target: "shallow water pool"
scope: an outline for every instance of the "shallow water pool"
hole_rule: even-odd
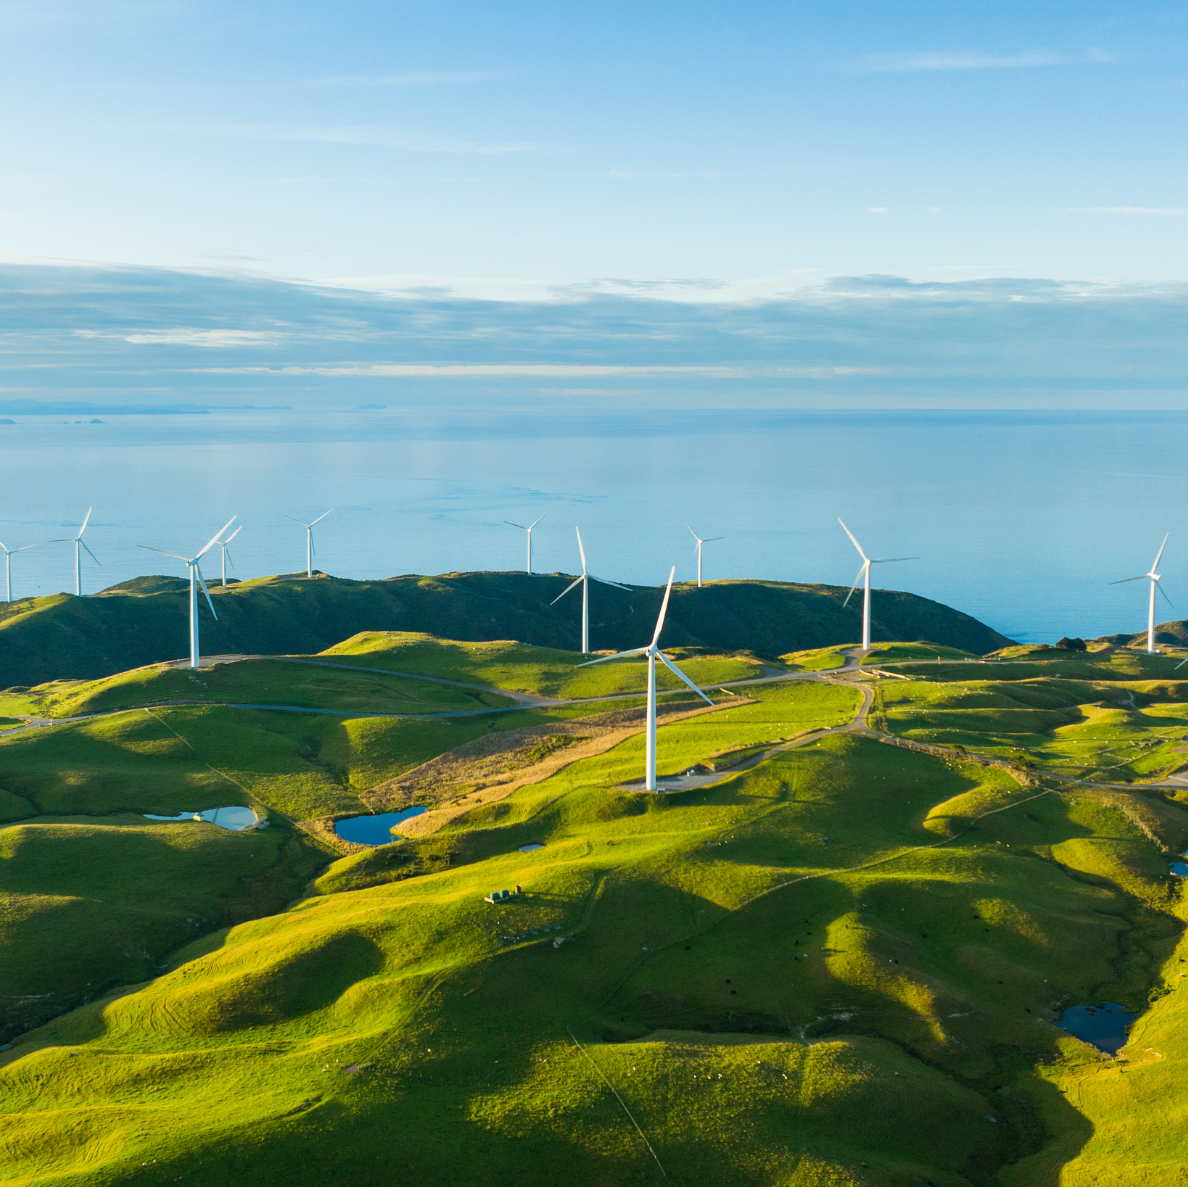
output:
[[[1116,1003],[1107,1002],[1099,1006],[1075,1006],[1065,1009],[1057,1025],[1084,1041],[1113,1056],[1128,1042],[1128,1030],[1136,1015]]]
[[[391,832],[392,827],[402,822],[425,812],[425,806],[416,806],[402,811],[380,814],[370,814],[341,819],[335,823],[335,831],[342,839],[355,844],[374,846],[389,844],[395,840]]]
[[[199,812],[185,812],[173,815],[142,814],[149,819],[159,821],[178,822],[191,820],[210,822],[230,831],[242,831],[256,825],[259,819],[253,809],[242,806],[224,806]]]

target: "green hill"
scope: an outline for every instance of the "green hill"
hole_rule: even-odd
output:
[[[416,631],[454,640],[516,640],[548,648],[572,650],[579,646],[579,592],[553,607],[548,604],[568,585],[569,577],[515,573],[466,573],[428,577],[406,576],[368,583],[323,576],[268,578],[211,589],[220,618],[215,622],[203,606],[201,632],[203,654],[313,654],[362,631]],[[0,688],[35,685],[56,678],[96,678],[183,655],[188,651],[186,585],[179,579],[145,576],[84,598],[62,594],[16,602],[0,609]],[[667,646],[699,646],[718,652],[749,651],[769,659],[798,650],[855,642],[860,632],[860,603],[843,608],[845,588],[760,581],[723,581],[699,589],[689,584],[675,585],[664,637]],[[874,639],[924,639],[981,654],[1011,642],[978,621],[944,605],[904,592],[879,591],[874,598],[872,631]],[[657,587],[635,587],[625,591],[597,585],[591,596],[591,645],[594,650],[630,648],[648,643],[663,591]]]
[[[368,635],[331,649],[345,685],[309,685],[273,660],[228,667],[236,689],[288,679],[291,691],[338,699],[338,714],[284,713],[219,703],[134,711],[0,737],[0,782],[19,821],[0,830],[0,976],[7,1001],[109,983],[105,995],[20,1036],[0,1057],[0,1181],[17,1184],[764,1183],[838,1184],[1179,1183],[1188,1155],[1180,1119],[1188,1069],[1185,904],[1167,863],[1188,845],[1186,791],[1158,781],[1182,764],[1188,693],[1170,658],[1111,652],[974,659],[901,644],[880,654],[878,673],[831,674],[816,665],[832,651],[799,657],[800,671],[750,686],[691,717],[672,704],[657,741],[660,775],[699,771],[710,782],[651,797],[624,789],[643,764],[637,709],[607,715],[608,702],[500,711],[429,722],[366,716],[366,697],[400,697],[438,678],[537,690],[569,679],[562,656],[535,648]],[[376,849],[329,852],[299,900],[280,910],[243,893],[281,860],[291,881],[323,841],[292,824],[366,808],[393,776],[437,827]],[[1108,1001],[1144,1013],[1116,1062],[1053,1026],[1064,1006]],[[230,795],[272,819],[265,835],[216,835],[214,826],[143,824],[129,815],[227,803]],[[185,943],[185,911],[210,922],[245,920]],[[74,695],[102,699],[129,684],[118,679]],[[519,884],[524,894],[496,907],[483,896]],[[712,776],[716,761],[738,755],[757,762]],[[111,989],[120,971],[147,982]],[[367,668],[417,673],[393,682]]]
[[[1157,625],[1155,629],[1156,644],[1177,647],[1188,646],[1188,620],[1174,620]],[[1117,633],[1099,638],[1103,641],[1117,645],[1147,648],[1147,632],[1144,630],[1136,633]]]

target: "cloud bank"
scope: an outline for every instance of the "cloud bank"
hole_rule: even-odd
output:
[[[76,401],[100,398],[107,404],[302,405],[511,408],[558,400],[633,408],[1183,408],[1188,396],[1188,285],[1118,285],[1023,278],[919,283],[892,276],[843,277],[759,299],[725,299],[716,281],[599,282],[539,288],[533,300],[481,300],[443,285],[376,292],[241,276],[144,269],[9,264],[0,266],[0,401]]]

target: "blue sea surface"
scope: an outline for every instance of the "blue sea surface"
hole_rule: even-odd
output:
[[[145,573],[183,574],[185,567],[138,544],[186,554],[200,547],[233,513],[244,528],[231,547],[232,577],[304,570],[305,530],[284,516],[306,520],[335,509],[315,530],[315,567],[350,579],[524,566],[525,534],[503,522],[545,518],[532,535],[535,569],[572,572],[580,567],[573,527],[581,526],[592,573],[624,582],[660,584],[675,563],[679,580],[695,577],[694,543],[684,520],[704,537],[724,537],[705,546],[705,578],[767,578],[850,585],[861,561],[836,520],[842,516],[872,557],[918,558],[874,567],[875,586],[906,590],[950,604],[1023,641],[1140,630],[1146,623],[1144,584],[1108,584],[1147,571],[1166,531],[1172,533],[1161,567],[1166,591],[1178,607],[1188,606],[1188,530],[1175,513],[1188,504],[1188,470],[1182,464],[1188,414],[1179,412],[643,411],[557,404],[535,410],[395,409],[236,411],[179,415],[105,415],[97,425],[84,418],[20,416],[0,428],[4,478],[0,539],[11,548],[38,542],[12,559],[15,596],[73,590],[73,546],[42,543],[74,532],[89,505],[96,509],[85,538],[102,566],[83,555],[84,593]],[[217,549],[203,567],[209,581],[219,573]],[[1183,614],[1161,602],[1160,619]]]

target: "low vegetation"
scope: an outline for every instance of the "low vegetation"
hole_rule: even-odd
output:
[[[1188,807],[1152,781],[1179,766],[1188,705],[1170,660],[1105,648],[978,658],[926,643],[893,644],[844,675],[841,650],[800,651],[708,710],[671,693],[657,748],[660,775],[719,769],[683,791],[654,796],[626,790],[643,768],[638,699],[503,710],[432,720],[280,712],[206,704],[134,710],[0,738],[0,808],[17,822],[1,830],[3,928],[21,928],[5,994],[60,996],[0,1057],[0,1174],[7,1183],[835,1183],[1178,1183],[1187,1160],[1175,1121],[1188,1044],[1181,1039],[1184,902],[1168,861],[1188,846]],[[429,676],[521,694],[574,696],[572,682],[603,671],[588,696],[609,698],[627,664],[576,671],[578,657],[544,649],[368,632],[320,659],[357,667],[309,699],[419,695]],[[395,787],[439,815],[432,831],[377,848],[344,852],[313,829]],[[1117,1063],[1054,1026],[1066,1005],[1109,1001],[1144,1013]],[[133,814],[247,802],[272,821],[265,832],[233,835],[202,824],[152,824]],[[763,674],[753,655],[688,654],[704,683]],[[243,692],[285,665],[226,666]],[[128,677],[58,696],[120,697],[141,678]],[[1154,1116],[1167,1121],[1147,1152],[1136,1153],[1133,1135]],[[98,921],[109,904],[112,927],[90,939],[68,916]],[[58,947],[41,975],[30,937]],[[119,963],[116,928],[144,949]],[[524,893],[497,907],[483,897],[518,884]]]

